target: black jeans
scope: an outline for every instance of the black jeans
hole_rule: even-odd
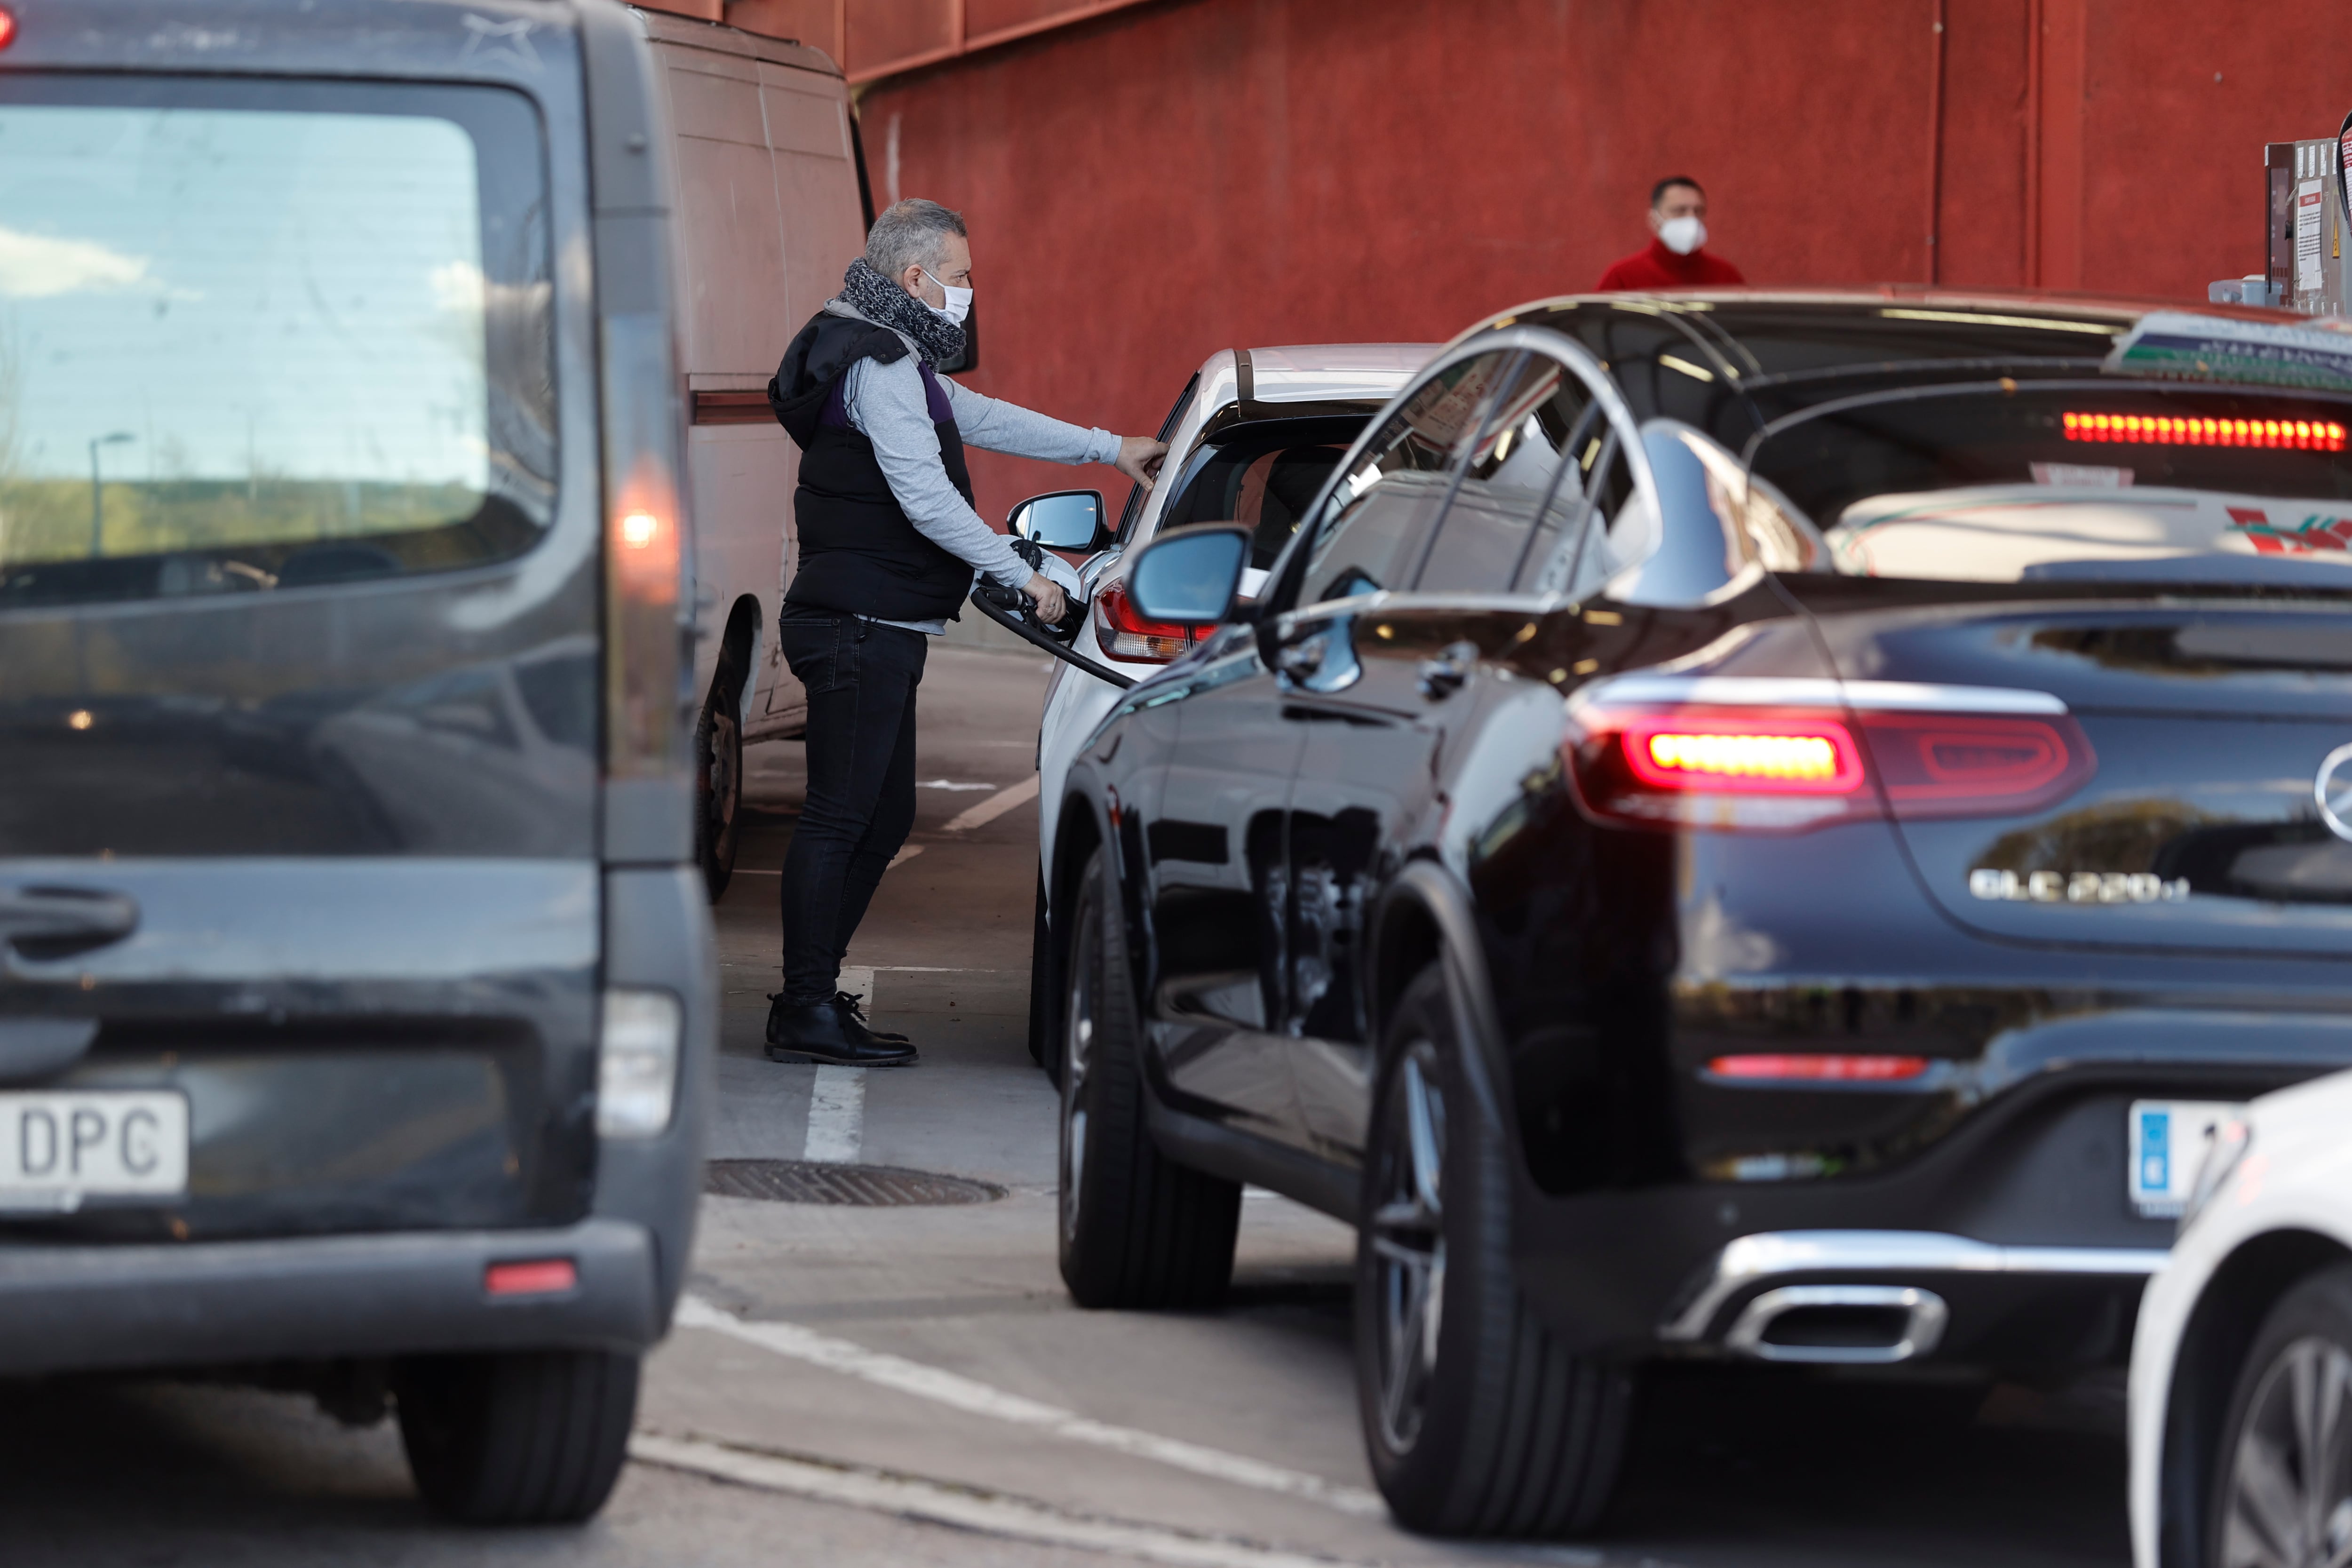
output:
[[[929,641],[925,635],[830,612],[787,608],[777,626],[781,651],[808,693],[807,794],[782,872],[782,921],[785,1000],[796,1005],[832,999],[843,957],[887,867],[908,837],[915,817],[917,694]]]

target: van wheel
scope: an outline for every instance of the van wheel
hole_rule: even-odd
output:
[[[433,1509],[467,1523],[509,1525],[581,1522],[594,1515],[606,1502],[624,1460],[638,1389],[639,1363],[636,1356],[599,1352],[557,1351],[411,1358],[396,1364],[393,1382],[404,1446],[418,1489]]]
[[[2352,1446],[2352,1266],[2338,1266],[2313,1275],[2285,1292],[2265,1320],[2242,1367],[2216,1459],[2205,1563],[2315,1563],[2342,1561],[2352,1549],[2352,1471],[2344,1461]]]
[[[1084,868],[1070,914],[1064,971],[1069,986],[1062,1027],[1059,1254],[1062,1275],[1074,1300],[1088,1308],[1195,1308],[1219,1302],[1230,1279],[1239,1214],[1240,1185],[1178,1165],[1161,1154],[1146,1127],[1139,1027],[1125,935],[1105,853],[1097,847]]]
[[[736,858],[742,786],[742,746],[738,707],[741,677],[735,672],[731,660],[721,659],[694,731],[696,796],[696,852],[712,900],[717,901],[729,885]]]
[[[1538,1319],[1517,1286],[1510,1251],[1508,1149],[1481,1121],[1463,1078],[1462,1055],[1441,965],[1432,964],[1405,990],[1388,1032],[1365,1163],[1355,1308],[1360,1415],[1376,1481],[1400,1523],[1431,1534],[1544,1538],[1588,1529],[1607,1504],[1626,1444],[1633,1382],[1626,1367],[1567,1351]]]

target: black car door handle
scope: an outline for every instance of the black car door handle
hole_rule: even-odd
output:
[[[43,886],[0,887],[0,940],[29,958],[46,960],[64,957],[123,940],[137,929],[140,910],[135,900],[125,895],[91,889]]]
[[[1418,670],[1419,682],[1423,696],[1433,700],[1451,695],[1465,683],[1477,662],[1478,649],[1475,645],[1465,640],[1451,644],[1420,664]]]

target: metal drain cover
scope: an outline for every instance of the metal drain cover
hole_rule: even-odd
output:
[[[791,1203],[872,1206],[941,1205],[983,1203],[1004,1197],[1004,1190],[985,1183],[898,1167],[762,1159],[726,1159],[707,1162],[704,1192],[731,1197]]]

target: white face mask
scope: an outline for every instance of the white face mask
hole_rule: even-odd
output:
[[[1695,216],[1684,216],[1664,221],[1659,227],[1659,237],[1667,248],[1678,255],[1689,255],[1704,245],[1707,237],[1704,223]]]
[[[946,302],[944,307],[930,305],[928,300],[923,301],[927,309],[953,323],[961,324],[970,313],[974,292],[971,288],[959,288],[946,284],[924,268],[924,276],[941,288]]]

